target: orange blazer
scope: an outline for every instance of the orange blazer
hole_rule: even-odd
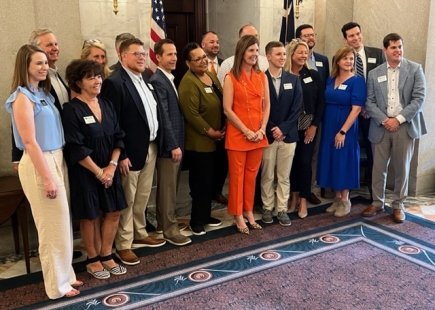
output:
[[[239,81],[230,71],[229,75],[232,81],[234,89],[234,94],[232,110],[249,129],[255,132],[259,130],[261,126],[263,117],[263,102],[265,94],[264,87],[265,76],[263,72],[252,71],[250,80],[244,71],[242,72]],[[244,134],[229,121],[228,121],[226,134],[225,145],[226,149],[237,151],[247,151],[268,146],[266,135],[264,139],[258,143],[249,141],[245,138]]]

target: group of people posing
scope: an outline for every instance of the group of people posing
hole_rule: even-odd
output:
[[[363,47],[360,25],[352,22],[343,26],[342,31],[347,44],[334,54],[330,75],[328,58],[314,52],[316,36],[311,25],[301,25],[296,31],[296,38],[286,45],[274,40],[265,46],[265,56],[260,55],[257,31],[250,23],[240,29],[234,56],[223,61],[218,58],[219,42],[217,34],[211,31],[204,34],[201,43],[189,42],[180,53],[188,68],[177,89],[172,72],[176,67],[178,54],[173,40],[161,39],[153,48],[159,65],[154,73],[146,69],[147,53],[141,40],[128,33],[118,35],[115,42],[119,62],[108,69],[104,45],[98,40],[85,40],[81,58],[70,62],[66,69],[66,83],[60,78],[55,64],[59,57],[58,41],[52,31],[45,29],[34,31],[28,44],[22,46],[17,54],[11,94],[5,106],[12,117],[13,139],[13,156],[25,194],[29,201],[38,232],[39,250],[46,292],[50,299],[77,296],[83,282],[76,279],[72,265],[72,230],[70,212],[79,221],[81,235],[87,254],[86,271],[98,280],[125,274],[127,265],[139,264],[140,260],[132,249],[138,247],[158,247],[168,242],[180,247],[193,241],[183,234],[176,218],[177,185],[182,161],[189,170],[189,183],[192,202],[190,229],[194,235],[204,235],[206,226],[220,226],[222,221],[211,216],[212,199],[227,204],[238,232],[248,235],[251,230],[262,230],[253,213],[257,174],[262,204],[262,223],[273,223],[274,215],[282,226],[292,225],[288,213],[297,210],[300,219],[308,215],[308,204],[312,199],[312,166],[317,157],[317,185],[335,190],[336,196],[328,211],[339,217],[350,214],[349,190],[360,187],[359,123],[362,128],[362,141],[368,145],[369,165],[373,165],[373,175],[369,183],[373,201],[361,215],[370,217],[384,210],[387,168],[391,160],[396,175],[393,202],[393,219],[399,223],[404,221],[403,202],[407,195],[410,164],[416,139],[426,132],[421,111],[425,96],[425,80],[421,66],[402,57],[404,40],[397,34],[388,34],[383,40],[383,49]],[[157,230],[164,238],[151,237],[147,232],[146,210],[155,174],[156,180]],[[228,173],[228,200],[221,192]],[[116,249],[115,253],[121,264],[112,256],[113,243]],[[318,157],[314,156],[317,139],[319,143]]]

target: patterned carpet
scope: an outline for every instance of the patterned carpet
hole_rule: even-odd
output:
[[[193,244],[183,248],[167,247],[163,250],[140,250],[140,254],[145,256],[145,264],[130,267],[127,275],[105,281],[90,279],[88,275],[79,272],[79,277],[87,282],[79,298],[46,302],[41,283],[35,283],[0,292],[0,297],[6,309],[15,307],[53,309],[168,309],[300,309],[431,309],[435,298],[435,245],[434,223],[410,215],[404,224],[394,224],[387,215],[380,215],[369,221],[364,220],[358,216],[364,207],[356,198],[350,217],[339,219],[323,212],[327,206],[318,207],[304,220],[294,220],[292,227],[282,227],[277,224],[268,225],[263,231],[255,231],[249,236],[237,235],[231,227],[195,239]],[[76,265],[76,270],[84,267]]]

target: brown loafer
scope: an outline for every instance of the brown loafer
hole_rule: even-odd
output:
[[[394,222],[399,223],[403,223],[405,220],[405,216],[406,218],[404,211],[400,209],[393,209],[392,217]]]
[[[384,207],[370,204],[361,214],[361,216],[366,217],[370,217],[374,216],[379,213],[384,212]]]

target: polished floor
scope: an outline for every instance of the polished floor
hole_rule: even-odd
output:
[[[11,225],[9,222],[0,226],[0,279],[10,278],[26,274],[25,265],[22,253],[15,254]],[[419,217],[435,222],[435,193],[430,195],[415,197],[408,197],[405,203],[407,212]],[[187,173],[183,172],[181,178],[179,193],[177,201],[177,214],[180,222],[188,223],[190,211],[190,199],[187,178]],[[31,272],[36,272],[41,270],[37,249],[37,234],[33,223],[30,219],[29,226],[29,230],[31,254],[30,265]],[[223,220],[223,225],[218,227],[209,227],[206,229],[209,234],[213,230],[233,225],[233,218],[227,214],[226,207],[218,203],[213,203],[213,208],[212,215],[217,218]],[[74,241],[74,249],[81,252],[82,256],[76,259],[75,262],[82,261],[87,257],[78,233],[76,233],[76,237]],[[367,197],[368,193],[366,189],[363,188],[360,190],[352,192],[352,196],[360,196]],[[149,216],[152,223],[155,221],[155,207],[152,203],[149,207]],[[328,203],[332,199],[322,199],[322,203]],[[183,232],[186,235],[190,235],[191,231],[187,230]],[[261,216],[257,209],[256,216],[259,219]],[[297,225],[297,221],[303,220],[295,220],[292,225]],[[387,203],[390,195],[387,192]]]

